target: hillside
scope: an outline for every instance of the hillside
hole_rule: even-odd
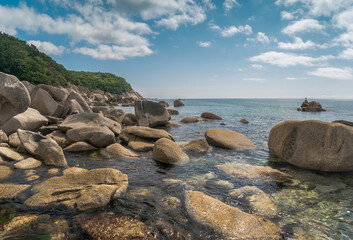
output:
[[[130,84],[123,78],[110,73],[102,73],[69,71],[63,66],[55,62],[52,58],[41,52],[33,45],[29,45],[25,42],[9,35],[0,32],[0,71],[3,72],[14,75],[21,80],[25,80],[34,84],[47,84],[55,86],[66,86],[68,82],[85,87],[92,91],[97,89],[114,94],[121,94],[132,90]]]

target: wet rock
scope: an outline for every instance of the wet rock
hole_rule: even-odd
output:
[[[24,179],[28,182],[32,182],[37,180],[40,179],[40,176],[36,175],[32,175]]]
[[[133,239],[155,239],[151,233],[148,227],[143,223],[131,217],[109,212],[104,212],[97,215],[85,215],[78,216],[77,220],[81,226],[89,235],[93,240],[110,240]]]
[[[181,203],[180,199],[176,197],[172,196],[166,196],[162,198],[160,202],[163,208],[166,209],[174,209],[176,210],[181,209],[182,204]]]
[[[227,239],[281,239],[281,231],[275,224],[270,221],[244,212],[234,207],[228,205],[201,192],[195,191],[186,191],[186,209],[189,215],[199,223],[209,227],[221,234]]]
[[[320,197],[318,193],[314,191],[308,191],[299,189],[284,189],[281,191],[276,192],[270,195],[275,204],[281,208],[281,209],[285,209],[288,211],[297,211],[295,212],[301,211],[307,208],[308,205],[313,206],[311,205],[316,205],[320,202]]]
[[[316,186],[317,185],[313,182],[309,181],[306,181],[302,182],[299,186],[300,188],[305,190],[309,191],[315,188]]]
[[[150,127],[154,127],[166,124],[170,119],[170,116],[165,107],[157,103],[149,101],[136,101],[135,104],[135,113],[137,121],[138,126]]]
[[[272,128],[269,135],[268,144],[270,152],[281,160],[302,168],[314,170],[333,172],[338,172],[353,171],[353,163],[352,159],[353,155],[353,128],[339,123],[334,123],[311,120],[306,121],[286,121],[279,124]]]
[[[13,172],[9,167],[0,165],[0,180],[3,180],[9,177]]]
[[[150,141],[157,141],[158,139],[165,138],[169,139],[174,141],[174,140],[173,136],[166,131],[161,129],[155,129],[146,127],[136,126],[130,126],[132,127],[128,127],[124,128],[120,136],[119,137],[124,143],[128,143],[128,142],[140,139],[144,139]]]
[[[27,231],[29,231],[31,226],[39,217],[38,215],[30,214],[25,214],[27,215],[17,216],[15,217],[8,222],[4,224],[4,225],[0,227],[0,238],[3,239],[7,239],[4,237],[14,235],[20,232]]]
[[[128,190],[127,197],[129,200],[142,202],[146,200],[147,199],[151,199],[156,197],[154,196],[160,196],[162,193],[160,189],[156,187],[136,187]]]
[[[98,150],[95,147],[85,142],[76,142],[63,149],[65,153],[66,152],[80,152],[91,151]]]
[[[203,154],[208,152],[211,148],[208,144],[206,140],[204,139],[195,139],[193,140],[192,140],[181,149],[186,152],[196,154]]]
[[[115,141],[115,137],[114,133],[108,128],[109,127],[92,124],[91,126],[88,125],[71,129],[66,132],[67,139],[73,142],[87,142],[94,146],[95,147],[99,148],[107,146],[114,143]]]
[[[41,166],[42,162],[36,159],[32,158],[28,158],[23,160],[22,160],[18,162],[15,165],[14,163],[14,168],[23,169],[30,169],[37,168]]]
[[[256,180],[267,181],[274,181],[279,183],[289,181],[292,177],[289,175],[280,171],[267,166],[259,166],[242,163],[238,163],[232,162],[234,163],[227,163],[215,166],[218,168],[218,169],[233,177],[238,178],[244,178]]]
[[[185,123],[195,123],[200,121],[195,117],[186,117],[182,119],[181,118],[180,122]]]
[[[128,185],[128,179],[126,175],[115,169],[106,168],[102,169],[95,169],[87,171],[83,171],[79,172],[75,171],[68,171],[63,176],[51,178],[41,183],[37,184],[32,187],[32,191],[35,194],[25,201],[25,204],[31,207],[35,207],[58,206],[63,205],[69,208],[73,208],[82,211],[95,211],[103,208],[113,199],[120,197],[125,192]]]
[[[138,152],[148,152],[153,150],[154,142],[154,141],[138,140],[132,140],[134,141],[129,141],[128,146],[129,147],[135,151]]]
[[[111,145],[110,145],[106,148],[100,152],[101,156],[109,158],[128,159],[134,159],[138,157],[138,154],[135,153],[124,147],[120,144],[119,143],[115,143]]]
[[[64,131],[69,131],[67,130],[85,127],[101,126],[101,125],[105,126],[111,130],[115,135],[119,135],[121,132],[121,125],[118,123],[97,113],[80,113],[82,114],[78,114],[72,115],[66,118],[63,123],[59,124],[58,127]]]
[[[213,113],[209,112],[203,112],[201,115],[202,118],[214,120],[221,120],[223,119],[219,116]]]
[[[32,131],[36,131],[37,130],[48,123],[48,120],[43,116],[36,110],[32,108],[28,108],[26,111],[13,117],[0,127],[0,129],[4,131],[6,134],[10,135],[16,132],[18,128],[19,129]]]
[[[256,187],[252,186],[246,186],[229,192],[230,196],[240,199],[245,199],[249,202],[251,210],[256,214],[272,218],[278,215],[278,209],[276,205],[272,200],[270,196],[261,190]]]
[[[0,147],[0,154],[1,156],[6,158],[7,159],[14,161],[19,161],[24,159],[24,157],[20,154],[14,151],[9,148],[4,147]]]
[[[175,99],[173,103],[174,107],[181,107],[186,105],[179,99],[176,100]]]
[[[218,147],[240,151],[248,149],[254,149],[255,145],[245,136],[244,135],[237,132],[226,129],[210,129],[206,131],[205,135],[207,142],[211,145]]]
[[[189,162],[189,158],[176,143],[166,138],[162,138],[155,143],[153,150],[153,159],[159,162],[167,164],[175,165],[179,165],[183,163]]]
[[[21,145],[26,151],[41,160],[44,164],[52,166],[65,167],[67,166],[67,164],[63,151],[59,145],[55,141],[49,137],[44,136],[40,134],[28,131],[20,130],[20,128],[17,132],[20,139]]]
[[[21,194],[27,190],[27,189],[31,187],[31,185],[27,185],[11,184],[0,184],[0,199],[9,199],[22,198]]]
[[[0,71],[0,96],[1,100],[0,107],[0,126],[6,123],[10,119],[16,115],[26,111],[29,106],[31,101],[30,96],[27,89],[15,76],[6,74]]]
[[[165,124],[166,129],[167,128],[176,127],[180,127],[180,125],[174,122],[169,122]]]
[[[60,173],[60,169],[58,168],[52,168],[48,170],[48,174],[53,175],[58,175]]]
[[[249,122],[249,121],[245,119],[241,119],[239,122],[244,124],[248,124]]]
[[[167,109],[168,113],[171,115],[178,115],[179,113],[180,112],[174,109]]]
[[[231,182],[223,180],[217,180],[213,183],[221,187],[228,189],[234,189],[234,184],[231,183]]]
[[[31,102],[30,107],[37,110],[43,115],[53,115],[56,110],[58,106],[58,104],[47,91],[37,86],[32,92],[31,95]]]

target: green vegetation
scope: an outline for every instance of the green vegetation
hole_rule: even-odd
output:
[[[25,42],[9,35],[0,32],[0,71],[3,72],[14,75],[21,80],[27,81],[33,84],[42,84],[40,83],[56,86],[67,86],[68,82],[77,85],[85,87],[92,91],[95,90],[101,90],[115,94],[119,94],[133,90],[132,89],[125,79],[110,73],[104,73],[82,72],[70,71],[60,64],[57,63],[51,58],[45,54],[40,52],[35,46],[29,45]]]

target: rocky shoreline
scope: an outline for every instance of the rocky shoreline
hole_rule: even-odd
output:
[[[159,233],[153,230],[145,223],[133,217],[106,211],[107,206],[113,202],[125,198],[130,176],[116,169],[106,168],[85,169],[69,165],[64,152],[88,152],[93,159],[139,159],[142,153],[150,153],[154,161],[169,166],[186,164],[195,156],[199,156],[210,152],[217,148],[225,149],[229,151],[242,151],[256,149],[255,143],[242,134],[225,128],[212,128],[203,133],[204,137],[192,140],[187,143],[175,142],[175,138],[167,130],[181,125],[171,122],[171,115],[178,114],[177,110],[168,108],[169,102],[158,103],[145,100],[135,92],[122,96],[113,95],[99,91],[91,92],[84,88],[71,85],[68,89],[44,85],[33,86],[27,82],[21,82],[14,76],[0,73],[1,90],[0,131],[0,202],[15,201],[33,212],[45,208],[57,211],[64,209],[77,213],[75,223],[93,239],[159,239]],[[283,239],[283,232],[272,220],[278,213],[276,205],[270,196],[255,186],[250,186],[234,189],[230,182],[224,181],[217,183],[230,190],[230,195],[239,198],[251,199],[251,206],[256,214],[248,213],[204,193],[193,189],[186,189],[182,200],[172,195],[164,201],[165,208],[184,208],[193,221],[210,229],[226,239]],[[269,151],[280,160],[302,168],[330,172],[353,171],[352,154],[352,144],[353,129],[348,124],[316,121],[287,121],[276,126],[271,130],[268,141]],[[52,219],[50,215],[23,214],[10,219],[4,223],[0,223],[0,238],[4,238],[18,231],[26,231],[23,226],[29,225],[45,233],[50,233],[51,239],[81,239],[70,231],[70,223],[64,219]],[[293,182],[291,175],[268,166],[260,166],[244,163],[225,163],[217,165],[217,169],[231,178],[248,179],[252,181],[271,182],[279,185]],[[209,112],[204,112],[198,117],[188,117],[181,120],[181,124],[192,124],[201,121],[214,121],[221,126],[222,117]],[[23,170],[27,175],[24,182],[11,183],[11,178]],[[118,105],[135,107],[135,114],[126,114],[121,110],[113,107]],[[179,99],[174,101],[174,107],[184,107],[184,103]],[[41,181],[43,173],[50,176]],[[242,119],[242,123],[250,123],[246,120]]]

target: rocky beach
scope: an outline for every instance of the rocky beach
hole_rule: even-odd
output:
[[[350,239],[353,235],[351,228],[352,221],[353,165],[353,129],[348,121],[305,120],[305,118],[325,118],[324,113],[296,113],[295,108],[290,114],[300,114],[301,120],[282,119],[269,112],[249,114],[253,107],[246,102],[234,104],[219,100],[210,105],[200,102],[178,100],[148,101],[133,91],[123,95],[115,95],[101,91],[90,92],[87,88],[70,85],[66,88],[41,84],[36,86],[5,73],[0,73],[0,94],[1,98],[0,121],[1,139],[0,156],[0,239],[332,239]],[[244,110],[241,116],[228,111],[233,106],[241,106]]]

